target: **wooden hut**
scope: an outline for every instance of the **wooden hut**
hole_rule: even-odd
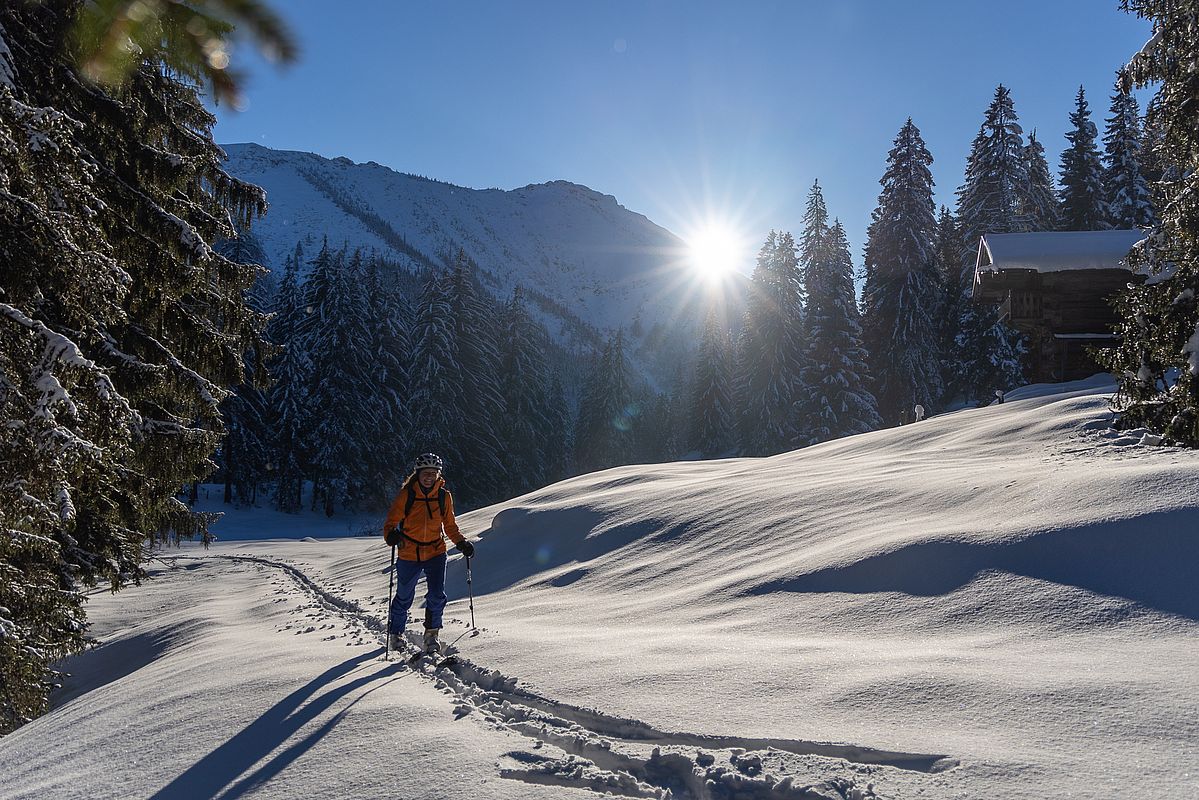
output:
[[[1132,281],[1143,281],[1145,276],[1133,274],[1124,260],[1130,248],[1145,235],[1137,230],[984,234],[979,244],[972,294],[974,302],[998,305],[1003,319],[1026,336],[1028,346],[1027,377],[1032,382],[1058,382],[1086,377],[1103,370],[1088,353],[1089,346],[1112,346],[1118,339],[1112,332],[1118,319],[1111,300]]]

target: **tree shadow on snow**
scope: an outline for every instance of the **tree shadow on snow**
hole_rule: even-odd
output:
[[[984,570],[998,570],[1122,598],[1162,612],[1199,620],[1199,585],[1195,571],[1199,558],[1199,515],[1190,508],[1036,534],[1024,540],[998,543],[924,542],[865,559],[843,567],[828,568],[797,577],[762,583],[747,592],[758,596],[775,592],[840,592],[853,593],[898,592],[920,596],[944,595],[963,587]]]
[[[400,670],[400,663],[389,663],[346,683],[329,688],[330,684],[355,671],[380,655],[376,649],[334,666],[285,697],[248,726],[193,765],[153,795],[149,800],[175,800],[179,798],[235,798],[251,792],[276,776],[333,729],[356,703],[372,692],[391,681],[381,681]],[[342,698],[374,682],[380,682],[361,694],[329,719],[249,774],[244,773]]]
[[[168,649],[189,638],[195,625],[180,625],[167,630],[158,630],[104,642],[55,664],[56,668],[70,676],[51,697],[52,707],[58,708],[70,701],[123,678],[150,664]]]
[[[535,575],[575,563],[584,564],[652,534],[654,539],[666,539],[678,533],[674,529],[665,529],[654,520],[640,520],[634,523],[612,526],[597,534],[593,530],[608,516],[589,509],[573,508],[536,511],[525,508],[508,508],[494,516],[490,528],[480,534],[480,557],[472,561],[473,585],[476,594],[500,591]],[[454,559],[448,566],[447,578],[454,586],[465,582],[465,559]],[[581,567],[549,581],[554,586],[565,586],[585,576],[589,570]],[[490,553],[496,553],[494,559],[486,556]]]

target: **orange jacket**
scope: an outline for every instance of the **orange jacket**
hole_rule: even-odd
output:
[[[401,533],[397,556],[401,560],[415,561],[426,560],[445,553],[446,549],[443,533],[456,543],[461,543],[464,539],[455,520],[452,495],[445,490],[445,511],[443,516],[438,499],[439,493],[444,487],[444,480],[439,477],[427,493],[417,479],[413,480],[411,486],[415,493],[415,499],[406,515],[405,508],[408,504],[410,488],[402,488],[390,508],[383,529],[384,537],[392,528],[400,527]]]

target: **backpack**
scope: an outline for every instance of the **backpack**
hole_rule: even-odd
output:
[[[404,514],[401,520],[401,528],[403,522],[408,516],[418,499],[415,486],[411,484],[408,489],[408,494],[405,503]],[[444,486],[439,488],[437,495],[437,502],[442,519],[445,520],[446,502],[446,498],[447,492]],[[432,502],[432,498],[421,498],[422,502],[426,503],[426,511],[432,519],[432,514],[431,509],[428,504]]]

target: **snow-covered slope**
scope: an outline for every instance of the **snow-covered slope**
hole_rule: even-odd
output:
[[[463,517],[463,530],[479,541],[473,568],[478,636],[468,637],[463,562],[451,562],[448,634],[466,661],[453,672],[390,670],[371,658],[387,592],[387,550],[377,539],[241,542],[185,552],[149,586],[93,601],[102,646],[66,664],[73,673],[53,712],[0,742],[3,796],[230,796],[251,787],[260,796],[534,797],[547,783],[559,798],[606,790],[627,797],[839,798],[874,792],[885,798],[1193,797],[1199,794],[1199,455],[1108,431],[1107,384],[1096,381],[1016,392],[1005,405],[964,411],[770,458],[627,467],[580,477]],[[118,778],[110,768],[134,755],[142,760]],[[121,728],[133,716],[146,729]]]
[[[502,298],[517,284],[523,285],[554,335],[564,343],[589,344],[579,330],[578,321],[599,330],[635,327],[646,332],[656,323],[681,318],[690,323],[703,316],[708,288],[685,263],[685,247],[675,235],[617,203],[615,198],[563,180],[511,190],[477,190],[397,172],[373,162],[359,165],[344,158],[327,159],[310,153],[271,150],[254,144],[225,145],[230,173],[266,188],[271,210],[254,228],[275,268],[281,265],[298,241],[306,241],[309,258],[326,234],[331,245],[370,248],[413,268],[429,261],[441,263],[461,247],[475,260],[492,289]]]

